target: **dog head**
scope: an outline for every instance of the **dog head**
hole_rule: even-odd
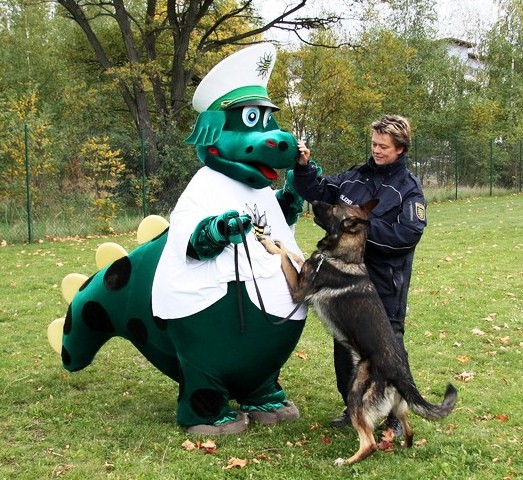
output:
[[[327,234],[317,245],[318,249],[324,252],[328,252],[330,256],[337,258],[343,258],[344,260],[358,263],[363,261],[363,256],[367,232],[369,214],[379,202],[377,198],[360,205],[333,205],[323,202],[316,201],[312,204],[314,215],[314,220],[316,224],[325,230]]]

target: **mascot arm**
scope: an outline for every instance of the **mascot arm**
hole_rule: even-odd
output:
[[[230,210],[220,215],[208,217],[201,221],[196,227],[189,240],[189,245],[187,251],[188,255],[198,260],[208,260],[214,258],[220,254],[229,243],[237,244],[243,241],[242,231],[245,236],[251,230],[252,226],[251,217],[248,215],[240,215],[236,210]]]
[[[287,169],[283,188],[275,192],[276,198],[281,208],[287,223],[290,226],[296,223],[299,215],[303,210],[304,199],[297,192],[294,185],[294,169]],[[316,166],[317,176],[322,175],[322,168],[313,161],[309,162]]]

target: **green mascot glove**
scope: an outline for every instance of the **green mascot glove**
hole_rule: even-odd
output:
[[[294,169],[287,169],[283,188],[275,193],[277,199],[279,203],[287,223],[290,226],[296,223],[299,215],[303,210],[304,199],[296,192],[294,184]],[[313,161],[308,162],[312,164],[316,167],[317,173],[317,177],[322,175],[322,168]]]
[[[238,244],[243,242],[241,232],[243,230],[245,235],[251,230],[252,226],[251,217],[248,215],[240,215],[236,210],[230,210],[214,218],[214,220],[209,223],[209,231],[216,241],[221,242],[225,240],[226,244],[231,243]]]
[[[199,223],[195,229],[189,240],[188,255],[196,259],[202,260],[214,258],[220,254],[227,245],[231,243],[236,244],[243,243],[242,230],[246,236],[252,228],[252,223],[250,215],[240,215],[236,210],[230,210],[217,216],[206,218]]]

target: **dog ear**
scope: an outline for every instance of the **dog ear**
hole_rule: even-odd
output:
[[[369,223],[368,221],[360,218],[356,218],[352,217],[353,218],[347,218],[342,221],[340,225],[342,231],[346,233],[356,233],[359,231],[366,229]]]
[[[367,216],[378,204],[380,199],[374,198],[359,206],[367,213]]]

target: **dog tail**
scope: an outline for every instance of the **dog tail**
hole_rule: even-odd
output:
[[[452,412],[457,400],[457,390],[450,382],[447,386],[442,402],[438,404],[432,404],[424,399],[416,388],[414,383],[409,382],[408,385],[403,384],[401,388],[396,387],[414,413],[428,420],[435,420],[443,418],[447,416]]]

